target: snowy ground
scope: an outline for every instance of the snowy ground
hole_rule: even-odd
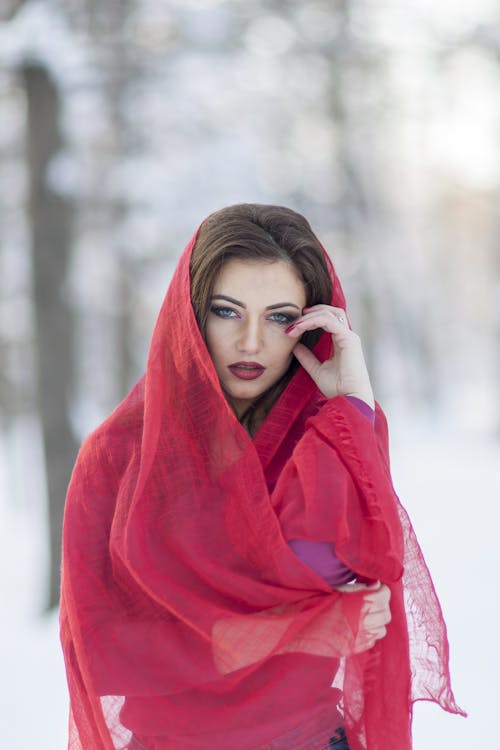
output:
[[[431,569],[447,620],[452,658],[452,673],[457,701],[470,713],[467,719],[449,715],[428,704],[417,704],[414,723],[415,750],[471,750],[497,750],[500,742],[499,678],[500,672],[500,610],[497,572],[500,561],[498,534],[500,490],[500,443],[424,427],[408,432],[407,423],[404,429],[392,426],[392,456],[395,485],[411,516]],[[6,466],[17,459],[0,441],[0,587],[4,604],[0,621],[0,725],[1,747],[13,750],[61,750],[65,749],[67,704],[65,680],[57,633],[57,614],[40,616],[43,593],[45,521],[38,501],[36,471],[24,472],[15,488],[7,478]],[[16,496],[30,499],[16,502]]]
[[[469,750],[473,748],[496,750],[500,747],[500,714],[498,703],[500,696],[500,595],[497,578],[500,561],[500,547],[498,539],[500,488],[500,443],[463,435],[443,435],[440,431],[422,430],[400,440],[395,440],[393,428],[392,464],[395,486],[411,517],[436,585],[448,626],[454,692],[458,702],[468,713],[468,719],[449,715],[430,704],[422,703],[415,707],[414,732],[414,750]]]

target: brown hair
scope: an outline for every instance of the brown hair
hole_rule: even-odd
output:
[[[205,337],[206,322],[209,314],[215,281],[218,273],[224,264],[231,260],[263,260],[271,262],[284,261],[293,266],[304,285],[306,296],[306,307],[321,303],[330,304],[332,297],[332,283],[325,260],[323,249],[305,217],[287,207],[253,204],[238,204],[220,210],[210,215],[201,225],[191,259],[191,300],[201,333]],[[297,368],[297,363],[295,359],[284,377],[257,400],[241,419],[242,424],[251,432],[253,418],[257,410],[266,414],[273,405]],[[311,349],[322,334],[321,329],[303,334],[301,341]]]

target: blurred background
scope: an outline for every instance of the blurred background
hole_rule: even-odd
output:
[[[2,595],[0,626],[0,731],[2,746],[20,750],[62,750],[66,743],[67,696],[57,629],[60,531],[65,492],[79,443],[125,395],[143,371],[151,330],[178,256],[201,220],[212,210],[242,201],[286,204],[307,216],[335,262],[347,296],[351,321],[362,336],[376,395],[390,417],[395,485],[413,520],[436,583],[448,624],[456,698],[471,715],[465,721],[424,704],[415,708],[415,750],[499,748],[498,695],[500,611],[496,578],[499,556],[500,326],[500,2],[496,0],[111,0],[0,0],[0,588]]]

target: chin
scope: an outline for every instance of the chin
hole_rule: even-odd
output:
[[[253,401],[259,398],[270,386],[267,387],[250,389],[248,388],[229,388],[224,388],[225,392],[228,397],[237,400],[244,400]]]

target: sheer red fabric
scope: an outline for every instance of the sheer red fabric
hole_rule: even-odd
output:
[[[406,750],[411,748],[411,703],[420,698],[435,701],[448,711],[458,712],[450,686],[446,631],[437,597],[410,523],[395,494],[389,472],[387,428],[383,413],[377,405],[375,426],[345,398],[323,399],[307,374],[300,368],[252,440],[229,409],[197,325],[190,301],[189,261],[196,234],[180,259],[153,332],[145,376],[101,426],[83,444],[71,479],[65,512],[60,623],[71,702],[69,749],[74,750],[320,750],[342,723],[352,750]],[[368,652],[360,651],[361,594],[337,592],[293,554],[286,541],[295,538],[335,542],[337,556],[364,580],[380,580],[391,586],[391,618],[386,637]],[[330,355],[331,337],[324,334],[315,351],[321,359]],[[335,306],[346,307],[341,288],[332,266]]]

